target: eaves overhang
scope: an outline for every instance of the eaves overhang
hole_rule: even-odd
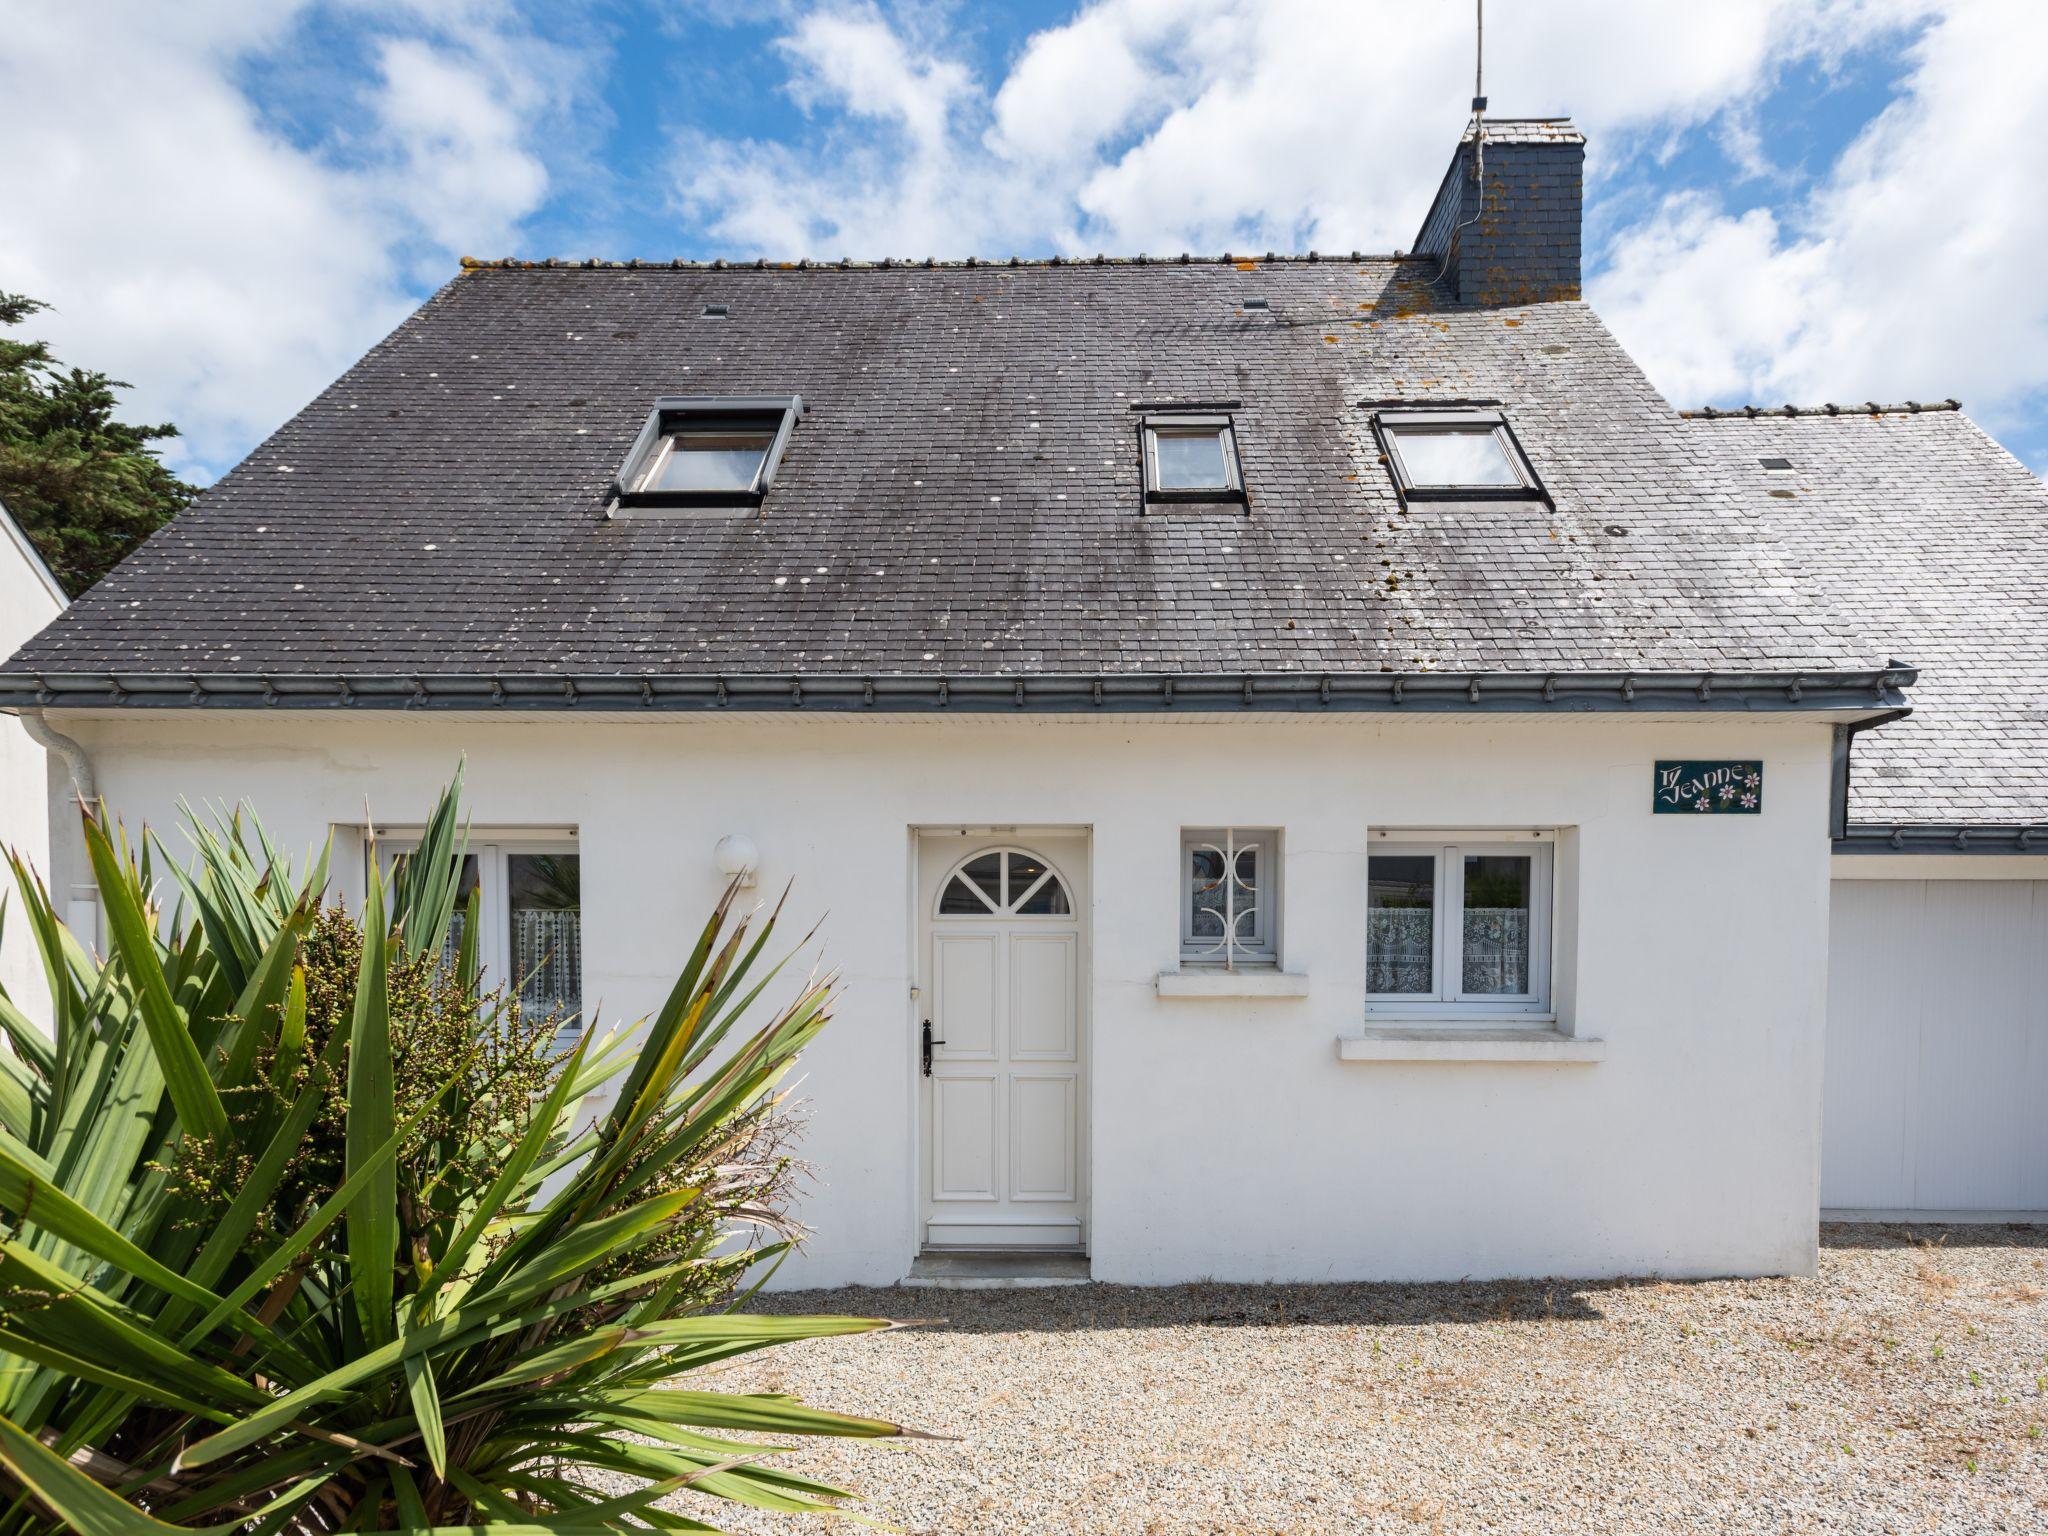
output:
[[[329,709],[448,711],[727,711],[1232,713],[1323,712],[1437,714],[1712,713],[1821,715],[1844,723],[1897,714],[1918,674],[1910,665],[1863,671],[1667,672],[1326,672],[1057,675],[748,674],[576,673],[146,673],[0,672],[0,710]]]

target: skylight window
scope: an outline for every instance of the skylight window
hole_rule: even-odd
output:
[[[1768,472],[1777,473],[1790,473],[1794,467],[1793,462],[1785,457],[1766,456],[1760,457],[1758,461],[1761,468]]]
[[[1407,499],[1483,499],[1541,497],[1544,490],[1502,414],[1492,411],[1382,412],[1376,419],[1376,428],[1400,493]]]
[[[805,409],[799,396],[720,398],[667,397],[657,400],[612,487],[615,513],[629,515],[733,512],[761,504],[772,482],[795,424]]]
[[[776,438],[772,430],[685,429],[664,434],[656,454],[634,491],[641,492],[751,491],[756,486],[763,463]]]
[[[1142,428],[1146,493],[1148,501],[1192,501],[1241,500],[1243,489],[1232,420],[1228,415],[1178,415],[1156,414],[1145,417]]]

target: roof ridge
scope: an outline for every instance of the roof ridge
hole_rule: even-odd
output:
[[[1071,257],[943,258],[818,259],[774,260],[764,257],[737,259],[478,258],[464,255],[459,264],[463,271],[502,270],[868,271],[927,269],[1172,266],[1183,265],[1232,265],[1249,271],[1265,265],[1359,262],[1427,262],[1435,258],[1412,253],[1312,252],[1286,253],[1198,255],[1184,252],[1174,256],[1115,256]]]
[[[1681,418],[1711,420],[1748,419],[1769,416],[1795,417],[1822,416],[1909,414],[1943,411],[1960,411],[1963,407],[1958,399],[1952,397],[1936,402],[1907,401],[1888,404],[1870,401],[1861,404],[1841,405],[1832,402],[1814,406],[1764,406],[1750,405],[1726,408],[1707,407],[1677,412]]]

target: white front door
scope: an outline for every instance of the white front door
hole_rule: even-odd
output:
[[[1031,845],[928,834],[920,840],[921,971],[919,986],[922,1242],[932,1248],[1083,1250],[1086,1243],[1084,933],[1086,839],[1069,835],[1034,839]]]

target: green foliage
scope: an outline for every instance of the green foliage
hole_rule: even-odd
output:
[[[125,555],[189,504],[198,491],[165,469],[152,445],[179,434],[172,424],[138,426],[114,420],[116,391],[130,386],[103,373],[65,366],[51,356],[47,343],[0,337],[0,497],[67,592],[75,597],[102,577]],[[25,296],[0,292],[0,326],[16,326],[48,306]]]
[[[325,855],[297,874],[252,820],[186,821],[198,855],[169,914],[154,905],[153,852],[88,812],[84,827],[110,935],[104,959],[69,934],[31,871],[15,864],[20,916],[45,964],[55,1027],[47,1036],[0,998],[0,1533],[327,1532],[479,1527],[498,1531],[711,1530],[720,1500],[788,1512],[835,1509],[844,1492],[768,1465],[775,1436],[903,1434],[898,1426],[675,1379],[740,1354],[795,1339],[880,1329],[878,1319],[747,1317],[729,1299],[746,1271],[784,1249],[778,1082],[830,1013],[831,985],[807,980],[785,1007],[759,1012],[781,964],[762,964],[775,916],[754,932],[721,901],[638,1044],[619,1034],[549,1055],[556,1020],[524,1020],[511,998],[478,987],[471,943],[444,959],[465,838],[456,811],[457,781],[388,883],[373,872],[359,917],[323,905]]]
[[[523,1123],[528,1107],[544,1096],[559,1065],[550,1058],[560,1019],[525,1016],[506,995],[465,985],[438,956],[424,954],[391,961],[386,988],[395,1113],[402,1119],[420,1116],[415,1138],[394,1159],[397,1196],[417,1216],[438,1209],[446,1221],[463,1192],[489,1183],[496,1148]],[[173,1190],[190,1202],[188,1219],[209,1228],[245,1187],[269,1126],[318,1081],[320,1109],[253,1228],[255,1240],[274,1242],[284,1237],[344,1176],[348,1108],[344,1073],[328,1065],[329,1049],[353,1019],[363,948],[362,931],[342,906],[318,908],[297,951],[304,1000],[289,1041],[259,1033],[247,1083],[221,1093],[236,1134],[222,1142],[187,1136],[169,1173]]]

